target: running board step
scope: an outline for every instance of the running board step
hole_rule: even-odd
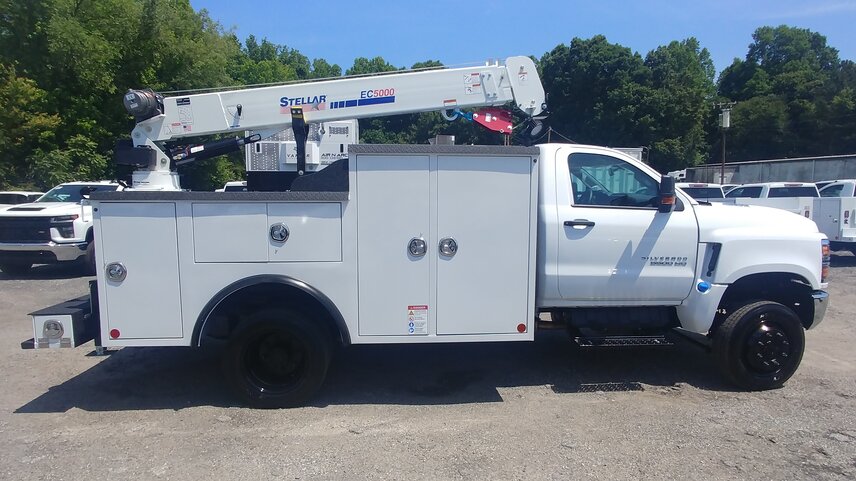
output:
[[[603,337],[576,337],[572,339],[581,347],[627,347],[650,346],[671,346],[675,344],[664,336],[605,336]]]

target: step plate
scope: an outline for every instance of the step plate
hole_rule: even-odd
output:
[[[603,337],[577,337],[573,339],[580,347],[628,347],[651,346],[672,346],[675,344],[663,336],[605,336]]]

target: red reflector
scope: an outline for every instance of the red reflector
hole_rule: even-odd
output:
[[[675,203],[675,196],[663,196],[661,200],[661,204],[664,205],[674,205]]]
[[[120,337],[120,331],[117,329],[114,329],[110,330],[109,334],[112,339],[116,339]]]
[[[526,331],[526,325],[522,323],[519,323],[517,327],[517,331],[520,333],[525,333]]]

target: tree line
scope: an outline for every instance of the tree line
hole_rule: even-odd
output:
[[[185,0],[0,0],[0,188],[48,188],[62,181],[126,177],[128,172],[108,162],[117,139],[126,139],[134,123],[122,107],[121,96],[127,89],[146,87],[161,91],[258,84],[400,70],[380,57],[358,58],[346,70],[321,58],[311,59],[297,50],[250,35],[244,42]],[[647,146],[649,163],[663,172],[719,159],[721,144],[716,102],[735,102],[727,143],[728,160],[856,153],[856,64],[840,57],[820,33],[787,26],[757,28],[744,58],[736,59],[717,77],[709,51],[693,38],[670,42],[643,55],[598,35],[589,39],[574,38],[535,59],[550,103],[548,122],[559,138],[608,146]],[[438,134],[454,134],[459,143],[501,144],[501,136],[467,122],[445,122],[437,112],[361,120],[361,143],[423,143]],[[185,187],[209,190],[244,175],[241,156],[196,162],[180,168]],[[427,60],[408,67],[417,69],[443,66],[439,60]]]

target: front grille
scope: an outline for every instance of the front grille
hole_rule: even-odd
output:
[[[0,218],[0,242],[19,243],[39,243],[51,241],[50,230],[50,218],[46,217],[9,217],[7,218]]]

